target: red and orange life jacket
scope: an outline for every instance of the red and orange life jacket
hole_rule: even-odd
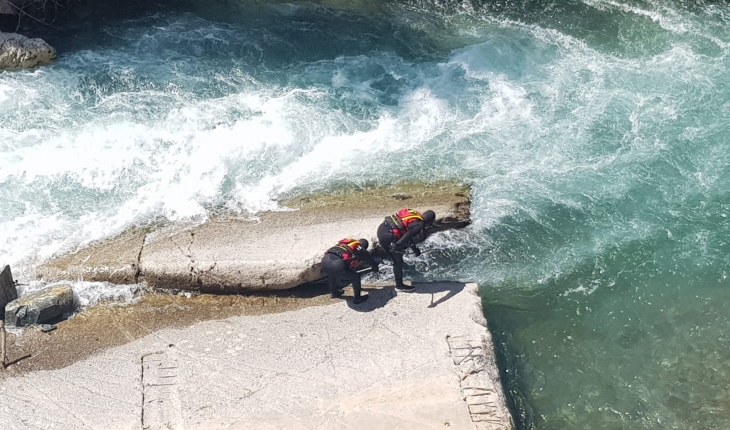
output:
[[[397,240],[403,236],[408,229],[408,227],[411,223],[424,220],[421,213],[415,210],[405,208],[398,211],[397,213],[385,218],[386,222]]]
[[[336,255],[349,263],[350,268],[354,268],[360,264],[360,261],[356,258],[355,251],[361,244],[359,240],[350,238],[346,238],[339,241],[337,245],[325,252]]]

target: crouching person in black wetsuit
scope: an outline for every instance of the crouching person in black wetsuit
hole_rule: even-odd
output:
[[[328,282],[332,298],[338,298],[342,296],[343,292],[341,288],[344,288],[348,283],[352,283],[354,294],[354,304],[360,304],[368,299],[367,295],[361,296],[361,275],[355,271],[362,261],[366,262],[371,267],[373,272],[379,272],[378,265],[367,250],[369,244],[366,239],[358,239],[347,238],[339,241],[337,245],[326,251],[321,263],[321,270],[328,278]]]
[[[416,244],[425,240],[427,235],[427,228],[431,226],[435,219],[435,213],[429,210],[422,213],[409,209],[402,209],[395,214],[385,218],[384,222],[378,227],[377,233],[378,241],[393,262],[393,270],[397,289],[404,291],[412,291],[416,289],[412,286],[408,286],[403,283],[403,255],[408,247],[412,250],[415,256],[419,256],[421,253]]]

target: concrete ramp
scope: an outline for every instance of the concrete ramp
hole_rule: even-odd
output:
[[[105,281],[117,284],[145,283],[151,288],[174,289],[214,293],[233,293],[291,288],[321,278],[319,265],[323,252],[343,237],[364,237],[376,243],[376,229],[386,216],[404,207],[408,207],[423,211],[430,209],[437,213],[436,230],[462,228],[469,224],[469,186],[461,184],[443,183],[434,185],[410,184],[302,197],[284,203],[291,211],[264,213],[255,221],[224,217],[218,217],[200,225],[175,225],[128,231],[117,237],[89,247],[75,254],[58,257],[38,267],[36,273],[38,278],[48,281],[76,280]]]
[[[332,430],[359,429],[436,429],[505,430],[513,428],[500,385],[491,342],[474,284],[436,283],[418,285],[415,293],[399,293],[391,287],[366,288],[371,297],[363,307],[352,307],[350,300],[332,300],[330,304],[274,314],[235,317],[198,323],[183,329],[166,328],[57,370],[31,372],[12,377],[13,371],[0,375],[0,428],[8,430],[32,428],[79,429],[309,429]],[[57,332],[65,330],[60,323]]]

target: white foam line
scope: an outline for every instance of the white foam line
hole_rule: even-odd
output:
[[[610,0],[582,0],[587,4],[602,9],[605,4],[621,11],[646,17],[657,23],[664,29],[676,34],[690,34],[693,36],[706,39],[714,43],[719,47],[726,50],[730,47],[730,43],[722,40],[719,37],[707,34],[698,28],[696,24],[682,16],[674,10],[668,7],[664,4],[649,3],[657,9],[653,11],[640,8]],[[712,14],[709,7],[705,13]],[[720,15],[724,21],[723,11],[720,11]]]

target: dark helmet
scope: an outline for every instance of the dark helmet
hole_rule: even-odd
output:
[[[365,239],[362,238],[358,240],[360,242],[360,246],[366,251],[369,246],[369,242]]]
[[[428,210],[424,212],[423,211],[422,216],[423,220],[426,225],[430,225],[434,222],[435,218],[435,214],[432,210]]]

